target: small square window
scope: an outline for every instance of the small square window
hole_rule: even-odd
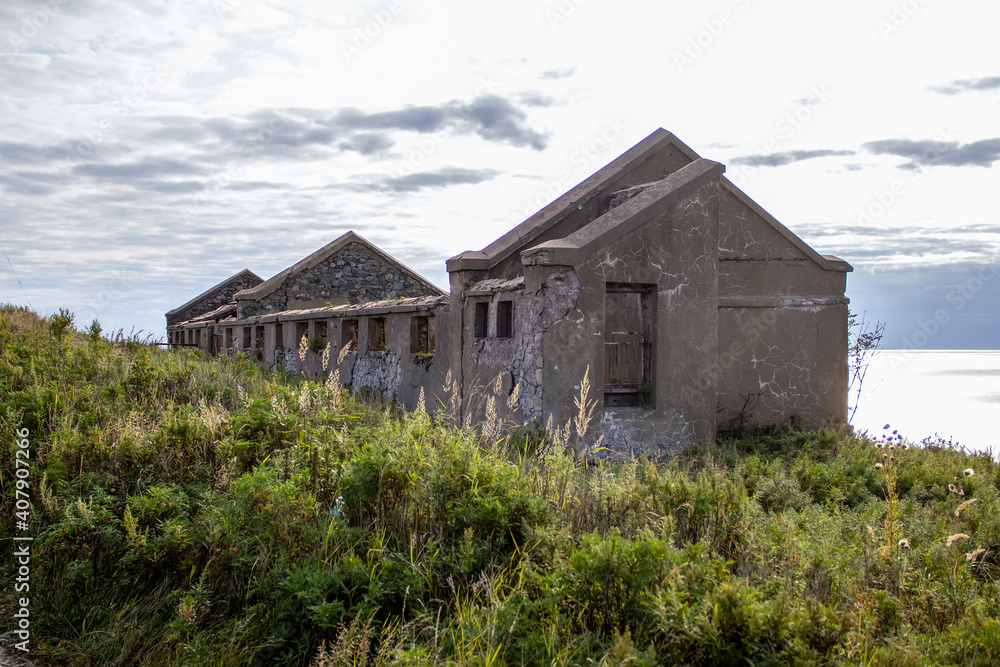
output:
[[[509,338],[513,336],[513,301],[507,300],[497,302],[497,313],[496,336],[499,338]]]
[[[430,354],[434,353],[436,344],[435,337],[435,325],[433,316],[412,316],[410,322],[410,352],[413,354]]]
[[[474,335],[477,338],[486,338],[488,329],[489,307],[489,302],[482,301],[475,304]]]

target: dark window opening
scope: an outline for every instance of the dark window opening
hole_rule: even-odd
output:
[[[275,327],[275,349],[281,349],[284,347],[283,334],[283,326],[281,322],[276,322]]]
[[[410,322],[410,352],[414,354],[433,354],[436,348],[434,316],[412,316]]]
[[[255,342],[255,347],[262,349],[264,347],[265,331],[265,326],[257,326],[255,333],[256,337]]]
[[[317,323],[316,328],[316,335],[319,339],[322,346],[325,347],[328,341],[328,321],[322,321]]]
[[[513,301],[506,300],[497,302],[497,313],[496,336],[499,338],[509,338],[513,336],[513,321],[514,305]]]
[[[476,302],[475,307],[474,332],[475,338],[487,338],[489,311],[489,302]]]
[[[654,291],[651,286],[609,283],[606,288],[604,340],[604,395],[606,407],[622,407],[648,405],[652,403],[653,378],[652,373],[652,360],[654,327],[653,298]]]
[[[298,322],[295,329],[296,333],[296,338],[295,342],[297,348],[303,345],[303,339],[305,339],[305,345],[308,346],[308,336],[309,322]]]
[[[349,319],[342,322],[341,343],[341,348],[346,347],[350,350],[356,350],[358,339],[359,324],[357,319]]]
[[[233,328],[230,327],[225,329],[225,343],[224,347],[228,349],[233,347]]]
[[[386,351],[386,339],[385,318],[376,318],[374,317],[369,319],[369,349],[372,351]]]
[[[251,346],[251,327],[242,327],[242,349],[249,350]]]
[[[195,329],[194,332],[194,344],[196,345],[200,345],[201,339],[201,330],[199,329]]]

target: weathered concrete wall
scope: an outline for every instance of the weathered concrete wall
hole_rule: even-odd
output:
[[[240,298],[240,317],[244,318],[269,313],[351,303],[360,303],[405,297],[428,296],[434,294],[427,286],[359,243],[349,243],[338,251],[315,265],[287,278],[275,291],[257,300]]]
[[[388,400],[395,399],[408,409],[416,408],[419,400],[420,388],[424,389],[425,406],[430,412],[449,402],[449,393],[443,389],[448,372],[447,362],[454,338],[446,323],[450,321],[449,305],[445,304],[433,307],[417,308],[401,306],[396,313],[389,307],[351,310],[333,315],[325,308],[324,315],[311,317],[304,313],[290,313],[264,318],[263,364],[275,369],[281,368],[291,373],[301,373],[310,378],[322,379],[339,368],[341,384],[355,392],[367,387]],[[434,317],[435,347],[432,353],[411,353],[411,321],[412,317]],[[305,324],[307,339],[319,336],[321,322],[326,322],[330,354],[327,369],[323,370],[323,352],[307,350],[304,361],[299,355],[300,325]],[[337,361],[342,345],[345,320],[358,320],[358,339],[355,351],[348,351],[338,367]],[[385,319],[385,350],[373,350],[369,334],[369,320],[375,317]],[[280,344],[277,338],[275,317],[280,319],[282,334]],[[237,327],[256,326],[256,320],[246,320],[251,324],[239,323]]]
[[[239,291],[259,285],[262,281],[258,276],[243,272],[221,286],[215,291],[181,311],[177,313],[167,315],[166,320],[169,327],[209,312],[229,303],[233,300],[233,295]]]
[[[749,420],[764,422],[783,422],[795,415],[801,416],[809,428],[846,423],[847,399],[847,328],[848,308],[846,304],[826,305],[788,305],[765,308],[719,308],[719,349],[718,374],[719,428],[727,429]]]
[[[718,180],[702,187],[631,232],[600,249],[575,270],[575,278],[565,277],[565,281],[579,280],[579,298],[567,306],[565,313],[543,333],[544,412],[561,425],[576,414],[575,400],[586,372],[591,384],[589,399],[598,401],[594,421],[585,441],[592,443],[603,434],[603,446],[620,452],[656,446],[672,449],[715,438],[715,377],[702,387],[688,381],[704,368],[714,368],[716,362],[718,221]],[[646,407],[605,407],[603,402],[605,301],[607,282],[650,286],[653,301],[652,386]],[[533,274],[547,268],[529,265],[525,278],[529,286],[538,279]]]
[[[718,427],[725,429],[751,418],[764,422],[783,421],[797,414],[811,427],[846,422],[847,390],[848,301],[844,296],[846,272],[823,269],[730,192],[723,190],[720,224],[719,289]]]

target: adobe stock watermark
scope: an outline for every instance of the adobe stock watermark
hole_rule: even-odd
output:
[[[9,30],[7,34],[9,44],[15,53],[19,53],[29,45],[30,40],[34,39],[50,22],[59,11],[60,7],[68,4],[70,0],[47,0],[37,3],[36,11],[30,11],[23,17],[17,30]]]
[[[587,0],[561,0],[556,6],[546,9],[545,16],[551,30],[555,30],[562,24],[566,22],[575,14],[577,10]]]
[[[17,532],[12,538],[14,545],[13,553],[14,593],[21,595],[13,599],[15,609],[12,616],[16,626],[12,633],[21,641],[15,643],[14,647],[24,653],[30,652],[31,616],[30,598],[31,572],[31,544],[34,538],[26,534],[29,530],[32,510],[30,490],[31,486],[31,473],[30,430],[22,427],[16,431],[14,453],[15,457],[14,478],[14,527]]]
[[[683,73],[685,69],[690,66],[710,49],[727,30],[751,5],[751,0],[733,0],[730,6],[722,10],[714,17],[703,21],[701,29],[689,37],[683,49],[674,51],[672,55],[674,63],[679,73]]]
[[[904,0],[893,5],[889,13],[878,20],[876,25],[883,39],[887,41],[907,25],[930,0]]]
[[[439,146],[445,142],[447,130],[441,130],[436,132],[420,136],[413,142],[413,146],[406,154],[400,162],[396,170],[397,175],[401,177],[409,176],[417,172],[421,166],[425,164],[437,150]],[[495,95],[502,86],[490,76],[479,76],[477,85],[473,92],[472,99],[476,99],[483,95]],[[460,108],[454,113],[462,120],[467,116],[467,112]]]
[[[210,184],[192,198],[191,205],[182,207],[180,212],[185,221],[189,221],[198,213],[198,209],[214,201],[218,201],[224,198],[223,192],[232,182],[237,173],[256,159],[262,149],[274,141],[275,135],[287,125],[286,121],[275,114],[265,127],[255,132],[248,133],[245,140],[239,145],[239,152],[241,159],[228,161],[223,170],[209,178]]]
[[[618,116],[606,120],[602,128],[589,140],[580,145],[571,155],[572,169],[561,170],[553,180],[545,181],[536,195],[528,197],[522,205],[516,221],[518,223],[528,218],[565,193],[569,188],[578,183],[582,176],[591,170],[592,165],[614,145],[628,127]]]
[[[123,120],[132,114],[147,98],[155,87],[164,82],[164,72],[158,65],[145,70],[146,74],[140,83],[134,86],[114,104],[110,114],[100,119],[91,129],[86,131],[83,139],[73,144],[66,152],[66,158],[57,164],[55,169],[56,175],[62,178],[74,167],[79,165],[91,157],[94,153],[118,128]]]
[[[402,4],[400,0],[390,0],[385,7],[371,12],[371,19],[362,26],[355,27],[352,33],[352,39],[348,42],[342,42],[340,46],[341,52],[347,63],[351,63],[353,59],[361,54],[392,22],[402,9]]]
[[[878,189],[872,194],[868,203],[858,207],[857,224],[873,225],[884,216],[909,192],[913,190],[913,186],[923,175],[923,171],[919,169],[914,169],[908,178],[899,178],[895,179],[883,189]],[[927,149],[917,158],[927,163],[932,163],[959,140],[951,128],[938,129],[937,135],[939,143]]]
[[[771,155],[782,143],[791,139],[804,127],[812,121],[819,110],[824,106],[835,96],[825,83],[811,86],[808,97],[804,98],[801,103],[778,119],[774,126],[775,134],[764,140],[757,150],[753,150],[752,154],[766,156]],[[727,167],[727,176],[734,184],[741,186],[754,174],[761,168],[761,164],[743,163]]]

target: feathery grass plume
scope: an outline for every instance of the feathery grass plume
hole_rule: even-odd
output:
[[[419,413],[424,414],[426,413],[425,398],[425,393],[422,385],[420,388],[416,410]]]
[[[448,394],[451,390],[452,380],[452,371],[453,370],[449,369],[446,374],[443,387],[444,393]]]
[[[485,441],[492,444],[499,440],[502,425],[497,412],[497,404],[496,397],[491,395],[487,401],[485,419],[483,425],[483,436]]]
[[[492,389],[493,393],[499,396],[502,390],[502,373],[498,373],[497,377],[495,379],[492,384]]]
[[[299,393],[298,400],[300,411],[304,413],[308,412],[311,406],[311,397],[309,387],[307,382],[304,382]]]
[[[978,500],[974,498],[964,502],[957,507],[953,515],[957,518],[960,516],[961,511],[970,505],[976,502]]]
[[[957,533],[952,535],[947,538],[946,545],[949,547],[958,542],[964,540],[969,539],[969,535],[962,533]]]
[[[328,377],[325,384],[325,388],[327,393],[330,408],[335,411],[340,410],[342,399],[342,386],[340,380],[340,373],[339,368],[333,371]]]
[[[342,363],[346,357],[352,350],[352,343],[348,342],[341,349],[338,355],[337,362],[338,365]]]
[[[207,429],[214,435],[229,421],[229,413],[222,405],[208,405],[204,398],[201,398],[198,405],[200,419]]]
[[[328,368],[330,359],[331,349],[331,343],[328,341],[326,346],[322,354],[322,370],[325,375]]]
[[[545,426],[545,431],[547,435],[550,439],[554,438],[555,434],[553,431],[553,426],[554,422],[552,413],[550,413],[546,421]]]
[[[589,365],[588,365],[583,379],[580,385],[580,391],[578,396],[574,400],[577,409],[577,413],[573,420],[578,437],[582,439],[588,431],[589,425],[592,418],[598,402],[596,399],[589,399],[590,388],[589,373]]]
[[[515,385],[515,386],[507,400],[507,405],[508,409],[512,412],[517,409],[518,400],[520,391],[520,383]]]
[[[300,361],[304,363],[305,358],[309,348],[308,341],[306,335],[303,335],[299,342],[298,349],[298,354]]]
[[[572,431],[571,430],[573,419],[569,418],[564,426],[562,430],[561,442],[568,445],[571,435]]]
[[[975,562],[979,556],[986,552],[986,549],[980,547],[971,552],[967,553],[966,558],[967,561]]]

